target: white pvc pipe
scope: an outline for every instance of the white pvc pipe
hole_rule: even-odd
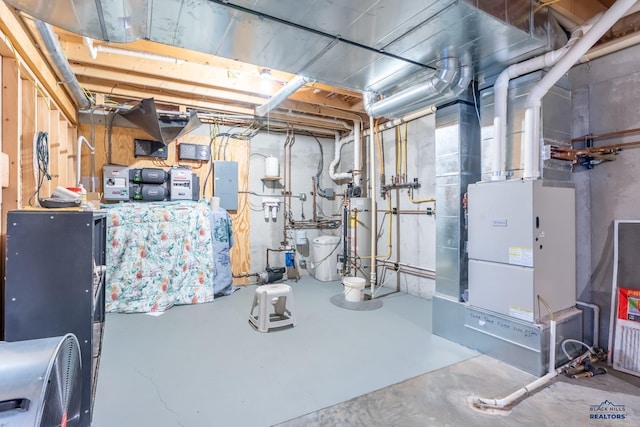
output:
[[[255,108],[255,115],[261,117],[266,115],[270,111],[275,108],[295,92],[307,83],[311,81],[310,79],[302,76],[296,75],[265,103]]]
[[[511,404],[519,398],[535,390],[548,383],[557,376],[558,372],[555,368],[555,358],[556,346],[555,342],[556,338],[556,320],[550,320],[550,331],[549,354],[549,364],[548,373],[542,377],[523,387],[503,398],[499,399],[478,398],[478,401],[482,404],[494,408],[501,409]]]
[[[576,301],[576,305],[581,306],[588,307],[592,309],[594,313],[593,339],[592,347],[597,347],[599,344],[599,325],[600,309],[598,305],[584,302],[580,301]]]
[[[369,138],[369,182],[371,190],[371,194],[369,196],[371,200],[371,227],[370,231],[371,235],[371,250],[370,275],[371,299],[375,299],[375,288],[377,280],[377,262],[376,264],[377,255],[377,189],[375,173],[375,158],[376,148],[373,116],[369,116],[369,127],[370,131]]]
[[[77,149],[76,154],[77,158],[76,165],[76,178],[78,187],[81,183],[81,151],[83,142],[89,149],[92,159],[92,168],[94,164],[93,157],[95,154],[95,147],[91,145],[85,137],[81,135],[77,140]],[[90,173],[91,173],[91,184],[90,191],[95,192],[95,182],[94,178],[95,172],[93,169]]]
[[[353,161],[353,181],[355,186],[361,186],[362,174],[362,162],[361,145],[362,147],[361,134],[362,120],[358,118],[354,120],[354,124],[353,128],[354,138]]]
[[[354,132],[346,137],[336,141],[335,146],[334,159],[330,165],[329,172],[331,179],[335,180],[348,179],[352,175],[348,173],[337,173],[336,170],[340,160],[340,151],[342,146],[350,142],[354,141],[354,180],[356,185],[361,185],[358,181],[361,177],[362,172],[361,149],[361,138],[370,135],[371,128],[363,131],[359,130],[362,122],[354,119]],[[435,113],[436,108],[432,106],[408,114],[402,117],[388,121],[383,124],[378,126],[378,131],[383,131],[400,125],[413,120]],[[355,173],[359,169],[359,174]]]
[[[540,110],[542,98],[551,88],[604,34],[608,30],[614,25],[637,0],[617,0],[591,28],[556,64],[532,89],[526,101],[524,139],[523,146],[528,148],[524,158],[524,179],[536,179],[540,178],[539,150],[541,146],[540,137]]]
[[[334,153],[334,157],[329,167],[329,174],[331,179],[335,181],[345,179],[350,179],[352,176],[352,174],[347,172],[339,173],[335,172],[340,161],[341,155],[341,149],[343,145],[349,141],[349,139],[340,137],[340,134],[337,130],[335,133]],[[353,134],[349,136],[353,138]],[[355,154],[355,147],[354,152]]]

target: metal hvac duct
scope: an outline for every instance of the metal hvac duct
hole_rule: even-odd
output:
[[[439,61],[438,71],[429,80],[399,92],[372,104],[366,103],[372,99],[371,96],[366,97],[364,106],[365,110],[370,117],[378,118],[386,115],[392,112],[396,112],[402,108],[421,102],[426,102],[442,94],[458,83],[458,78],[460,71],[460,63],[457,58],[449,57]]]
[[[62,83],[66,86],[76,103],[80,109],[86,109],[90,107],[90,103],[71,68],[63,52],[59,42],[51,26],[48,24],[36,19],[36,26],[42,38],[46,48],[54,63],[61,78]]]

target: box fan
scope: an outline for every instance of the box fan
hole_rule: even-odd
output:
[[[81,356],[77,339],[72,333],[65,336],[13,342],[0,342],[0,425],[8,427],[24,427],[29,426],[44,427],[55,426],[66,427],[77,426],[80,418],[81,390]]]

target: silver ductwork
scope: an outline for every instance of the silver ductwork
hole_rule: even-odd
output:
[[[439,60],[437,73],[426,81],[404,90],[371,104],[366,102],[372,100],[371,96],[366,97],[364,106],[365,110],[370,117],[378,118],[385,116],[389,113],[396,112],[400,109],[418,103],[423,103],[439,96],[450,89],[458,83],[458,77],[460,74],[460,63],[457,58],[450,57]]]
[[[36,19],[36,26],[41,36],[45,46],[55,65],[62,82],[69,91],[79,109],[85,109],[89,108],[91,104],[80,85],[67,60],[63,52],[59,42],[51,26],[48,24]]]
[[[473,72],[473,67],[470,65],[461,65],[457,82],[438,96],[425,99],[416,103],[402,107],[398,110],[391,112],[386,115],[389,118],[394,118],[401,117],[411,112],[416,111],[429,106],[435,106],[446,101],[455,99],[463,93],[469,86],[474,77]]]

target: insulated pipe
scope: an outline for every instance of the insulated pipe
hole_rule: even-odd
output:
[[[255,115],[261,117],[265,116],[270,111],[276,107],[304,85],[313,80],[302,76],[297,75],[286,84],[265,103],[255,108]]]
[[[67,60],[63,52],[60,44],[51,26],[43,21],[36,20],[36,26],[41,36],[45,46],[55,65],[62,79],[62,82],[67,88],[74,99],[79,109],[85,109],[90,107],[90,102],[80,85]]]
[[[538,179],[540,175],[540,129],[541,99],[560,78],[607,32],[625,13],[631,7],[635,4],[637,0],[617,0],[592,27],[557,63],[532,89],[526,101],[524,135],[524,146],[525,150],[523,179]]]
[[[504,398],[500,399],[494,399],[478,398],[478,401],[483,405],[493,408],[502,409],[511,404],[519,398],[535,390],[549,382],[557,376],[558,372],[555,368],[555,358],[556,346],[555,342],[556,338],[556,320],[550,320],[550,332],[549,355],[549,366],[548,373],[542,377],[525,386]]]
[[[78,187],[81,182],[81,150],[83,142],[89,149],[91,157],[91,168],[90,172],[91,176],[91,182],[90,191],[95,193],[95,147],[91,145],[85,137],[81,135],[77,140],[77,149],[76,153],[77,157],[76,168],[76,175]]]
[[[371,247],[370,279],[371,293],[371,299],[375,299],[375,290],[377,279],[377,264],[376,262],[377,256],[377,192],[375,174],[375,156],[376,150],[374,132],[374,119],[371,115],[369,118],[369,127],[370,131],[369,138],[369,180],[371,191],[369,196],[371,200]]]
[[[453,86],[459,73],[460,64],[457,58],[445,58],[440,61],[441,66],[438,73],[425,82],[416,85],[374,103],[370,104],[366,101],[373,98],[370,96],[365,98],[364,109],[370,117],[377,118],[384,116],[391,112],[397,111],[402,107],[424,101],[439,95]]]

